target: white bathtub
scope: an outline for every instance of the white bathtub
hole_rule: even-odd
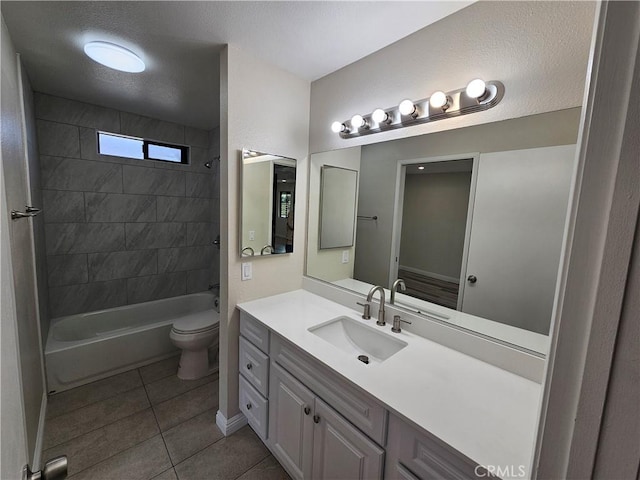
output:
[[[45,350],[45,358],[47,370],[48,389],[50,393],[65,390],[167,358],[180,352],[170,341],[169,334],[173,323],[183,317],[202,314],[207,311],[218,320],[217,297],[211,293],[205,292],[154,301],[52,319]]]

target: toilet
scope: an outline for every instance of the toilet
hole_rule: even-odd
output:
[[[214,311],[208,310],[187,315],[176,320],[173,324],[170,334],[170,338],[175,345],[182,350],[177,376],[184,380],[195,380],[206,376],[210,372],[208,352],[209,348],[218,343],[219,337],[219,314]]]

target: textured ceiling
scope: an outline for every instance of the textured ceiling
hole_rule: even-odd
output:
[[[125,1],[102,2],[84,1],[1,1],[2,13],[17,50],[21,55],[33,87],[37,91],[208,129],[219,124],[219,53],[224,44],[232,43],[266,61],[310,81],[322,77],[390,44],[474,2],[390,1],[367,2],[287,1],[237,2]],[[122,45],[139,54],[148,65],[144,73],[128,74],[111,70],[90,60],[83,54],[82,46],[90,40],[105,40]]]

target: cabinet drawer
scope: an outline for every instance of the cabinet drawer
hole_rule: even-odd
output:
[[[239,376],[239,406],[241,411],[247,418],[249,423],[260,437],[264,440],[267,439],[268,401],[250,385],[244,377]]]
[[[424,480],[438,478],[444,478],[454,480],[477,480],[476,470],[477,464],[467,457],[446,444],[424,430],[420,430],[392,415],[389,420],[389,433],[388,450],[397,452],[397,461],[417,477]],[[407,472],[399,468],[393,478],[407,478]]]
[[[241,311],[240,314],[240,334],[246,338],[263,352],[269,355],[269,330],[248,314]]]
[[[273,335],[271,341],[271,359],[279,364],[363,432],[380,445],[384,445],[386,436],[387,418],[387,411],[370,396],[340,378],[337,374],[277,335]]]
[[[268,392],[268,381],[269,357],[262,352],[255,346],[243,337],[239,338],[239,371],[262,395],[266,397]]]

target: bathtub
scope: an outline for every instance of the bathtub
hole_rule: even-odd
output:
[[[58,392],[88,383],[178,354],[179,350],[170,342],[169,334],[173,323],[178,319],[208,311],[218,320],[218,298],[210,292],[187,295],[52,319],[45,350],[45,358],[49,393]]]

